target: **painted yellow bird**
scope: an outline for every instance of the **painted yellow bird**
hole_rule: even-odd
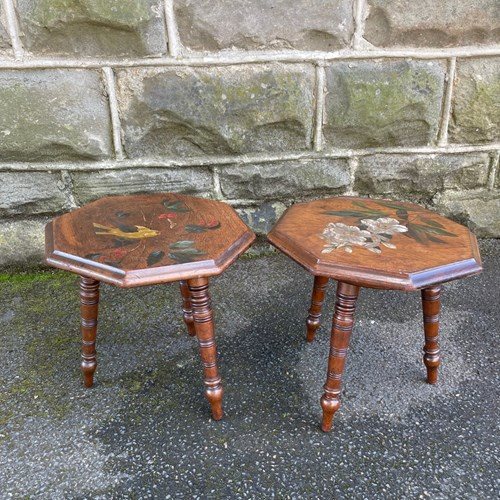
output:
[[[143,226],[125,226],[121,228],[105,226],[97,223],[93,223],[94,228],[100,230],[95,232],[96,235],[109,235],[125,239],[138,239],[154,237],[160,234],[160,232]]]

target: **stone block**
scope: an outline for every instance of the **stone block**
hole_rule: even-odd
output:
[[[213,68],[127,69],[118,72],[118,98],[120,103],[126,153],[131,157],[175,155],[192,156],[207,154],[233,154],[257,151],[275,151],[310,148],[312,134],[314,73],[311,66],[271,64],[260,66],[251,65]]]
[[[498,43],[500,36],[500,8],[498,0],[391,0],[367,0],[369,11],[365,26],[364,38],[373,45],[380,47],[445,47],[490,44]]]
[[[355,190],[363,194],[391,195],[396,194],[405,197],[432,197],[438,192],[445,189],[472,189],[487,186],[490,158],[488,153],[474,153],[470,154],[420,155],[376,155],[359,158],[359,163],[355,176]]]
[[[334,50],[348,46],[353,32],[352,4],[350,0],[296,0],[292,3],[288,0],[258,0],[250,2],[246,0],[175,0],[175,12],[181,40],[186,47],[195,50],[215,51],[234,48],[251,50],[266,49]]]
[[[286,209],[286,207],[283,203],[277,202],[273,203],[269,202],[265,202],[258,206],[253,206],[236,208],[236,210],[242,220],[258,235],[265,236],[269,232]]]
[[[281,197],[291,197],[304,196],[315,193],[328,193],[335,194],[344,190],[350,182],[350,173],[347,161],[342,159],[319,159],[315,160],[285,161],[274,163],[266,163],[224,167],[220,169],[220,182],[223,195],[233,199],[261,199]]]
[[[468,225],[478,237],[487,237],[500,238],[500,191],[493,191],[479,190],[473,191],[458,192],[450,191],[437,196],[434,201],[437,210],[461,223]]]
[[[108,158],[111,154],[111,143],[109,110],[98,72],[83,70],[30,70],[26,71],[5,71],[0,73],[0,160],[22,161],[75,160]]]
[[[29,220],[19,220],[5,219],[0,221],[0,268],[12,267],[16,268],[20,266],[42,264],[44,257],[44,244],[45,240],[44,231],[44,226],[49,221],[45,219]]]
[[[166,53],[166,38],[164,25],[162,0],[17,0],[17,5],[23,44],[30,51],[37,54],[44,54],[90,56],[142,56]]]
[[[73,193],[78,203],[83,204],[108,195],[116,195],[159,192],[174,192],[199,195],[210,195],[213,191],[213,181],[211,173],[207,169],[183,167],[185,168],[148,168],[124,170],[113,170],[94,172],[75,172],[71,174],[73,185]]]
[[[39,214],[59,212],[63,210],[66,206],[66,199],[64,193],[57,184],[61,182],[61,178],[59,174],[46,172],[0,172],[0,217],[5,217],[10,215],[27,214]]]
[[[460,143],[481,143],[494,142],[500,140],[500,57],[490,58],[458,60],[456,79],[453,95],[452,116],[450,122],[449,136],[451,142]]]
[[[0,54],[7,54],[10,52],[11,46],[10,38],[6,28],[6,22],[4,8],[2,3],[0,3]]]
[[[359,61],[337,63],[326,69],[326,76],[328,92],[326,99],[324,135],[328,146],[348,148],[358,148],[426,145],[436,143],[442,103],[445,73],[444,66],[437,62],[409,61]]]

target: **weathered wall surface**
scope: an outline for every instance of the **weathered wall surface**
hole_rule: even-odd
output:
[[[47,219],[104,195],[169,190],[212,197],[231,203],[257,232],[264,234],[289,203],[320,196],[354,193],[418,201],[467,224],[481,236],[500,236],[500,5],[498,0],[296,0],[0,0],[0,265],[39,263],[43,249],[43,226]]]

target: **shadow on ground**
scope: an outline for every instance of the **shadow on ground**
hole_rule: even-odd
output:
[[[333,431],[326,436],[319,430],[321,386],[324,382],[334,284],[330,288],[324,323],[314,344],[304,342],[304,324],[312,281],[306,272],[282,256],[239,261],[221,277],[213,280],[212,293],[216,314],[221,369],[225,386],[225,420],[216,423],[209,419],[208,405],[202,396],[201,369],[195,341],[186,335],[180,312],[180,298],[176,284],[125,291],[102,286],[98,368],[95,388],[85,391],[80,382],[77,283],[74,276],[58,272],[5,276],[0,283],[0,496],[50,498],[175,497],[236,498],[496,498],[498,453],[498,345],[500,317],[500,241],[485,241],[481,243],[486,272],[482,276],[448,284],[443,295],[442,338],[444,362],[438,387],[425,385],[421,354],[423,340],[419,294],[362,290],[346,373],[342,408],[336,418]]]

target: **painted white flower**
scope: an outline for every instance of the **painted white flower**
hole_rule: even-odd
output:
[[[388,217],[375,219],[362,219],[361,223],[365,225],[368,231],[374,234],[381,235],[381,234],[392,235],[398,233],[407,232],[408,228],[405,226],[400,224],[398,220]]]
[[[349,226],[343,223],[329,223],[324,230],[322,236],[327,242],[322,253],[329,253],[338,248],[343,248],[347,253],[352,253],[352,246],[363,246],[368,238],[370,237],[370,232],[355,226]]]

